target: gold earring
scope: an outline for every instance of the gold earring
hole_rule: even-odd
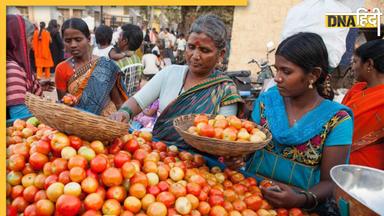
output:
[[[313,89],[313,80],[308,81],[310,82],[309,86],[308,87],[309,89]]]
[[[371,68],[369,66],[367,72],[368,73],[372,72],[371,71]]]

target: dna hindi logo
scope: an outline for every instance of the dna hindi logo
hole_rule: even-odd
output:
[[[379,8],[368,9],[364,8],[360,8],[354,13],[326,13],[325,19],[326,27],[331,28],[377,28],[377,36],[381,36],[380,26],[382,13]]]

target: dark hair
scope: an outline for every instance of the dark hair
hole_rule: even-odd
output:
[[[362,45],[355,50],[355,55],[356,55],[361,58],[362,62],[366,62],[368,59],[372,59],[374,63],[373,67],[380,73],[384,73],[384,40],[378,39],[380,40],[376,40],[370,41]]]
[[[330,78],[328,70],[329,64],[328,55],[326,47],[322,39],[318,34],[304,32],[306,33],[300,33],[290,36],[280,43],[276,51],[276,55],[282,56],[289,61],[299,66],[307,74],[313,71],[317,67],[321,68],[321,75],[315,83],[318,93],[324,98],[332,100],[334,96],[334,94],[330,85]]]
[[[128,41],[128,48],[130,51],[134,51],[138,49],[141,45],[143,40],[143,33],[140,27],[136,25],[130,24],[126,24],[121,27],[123,31],[122,33],[124,38],[126,38]]]
[[[360,31],[363,32],[364,35],[367,41],[369,41],[381,39],[384,37],[384,24],[381,24],[380,27],[381,30],[379,35],[377,34],[378,30],[377,28],[361,28]]]
[[[104,25],[99,25],[101,26],[97,27],[95,33],[96,43],[102,45],[109,45],[111,43],[112,39],[113,31],[111,27]]]
[[[41,21],[43,22],[40,22],[40,27],[39,34],[38,34],[40,38],[42,32],[46,25],[45,22]]]
[[[58,27],[57,20],[55,19],[53,19],[49,21],[47,29],[51,34],[51,36],[58,31],[57,28]]]
[[[90,37],[90,32],[87,23],[83,20],[79,18],[73,18],[66,20],[63,24],[61,30],[63,36],[65,30],[70,28],[78,30],[83,33],[85,37],[89,39]]]
[[[189,33],[189,34],[194,33],[199,33],[197,34],[203,33],[210,37],[214,42],[216,47],[220,50],[225,48],[226,46],[227,32],[225,25],[221,19],[217,16],[212,14],[209,14],[198,17],[191,26]]]

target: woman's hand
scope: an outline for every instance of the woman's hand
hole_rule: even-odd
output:
[[[61,101],[65,104],[69,106],[73,106],[77,104],[78,102],[78,101],[77,97],[71,94],[67,93],[68,94],[64,95]]]
[[[126,123],[130,120],[130,116],[129,113],[122,111],[118,111],[116,112],[111,114],[108,118],[115,121]]]
[[[232,157],[226,156],[228,157],[224,157],[224,161],[223,161],[226,166],[231,169],[233,169],[235,170],[240,168],[244,166],[245,164],[245,158],[244,156],[240,156]]]
[[[54,82],[50,80],[40,80],[39,83],[40,84],[43,91],[48,91],[50,92],[54,90]]]
[[[299,208],[305,205],[306,201],[306,195],[295,192],[292,188],[285,184],[279,183],[272,183],[273,185],[267,188],[265,187],[260,187],[264,197],[270,204],[276,208],[290,208],[299,207]]]

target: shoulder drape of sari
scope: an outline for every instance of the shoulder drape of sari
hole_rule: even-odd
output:
[[[356,83],[350,90],[345,97],[342,103],[351,108],[353,112],[355,117],[354,128],[354,133],[353,140],[352,151],[359,149],[367,145],[372,144],[381,139],[384,138],[384,85],[380,85],[375,87],[369,88],[366,89],[366,83]]]
[[[237,91],[237,90],[233,82],[229,77],[217,74],[220,72],[215,72],[209,79],[202,83],[195,86],[183,93],[166,107],[157,120],[155,124],[153,133],[155,137],[168,143],[185,148],[189,148],[183,141],[183,140],[173,127],[173,122],[174,118],[183,115],[195,113],[218,114],[221,106],[223,106],[243,102]]]
[[[99,58],[94,60],[89,64],[85,65],[83,68],[79,68],[76,73],[74,73],[68,82],[68,92],[73,95],[79,98],[79,103],[75,107],[98,115],[107,116],[117,110],[114,105],[111,101],[110,94],[113,88],[116,84],[117,77],[119,72],[118,66],[112,61],[103,57]]]

